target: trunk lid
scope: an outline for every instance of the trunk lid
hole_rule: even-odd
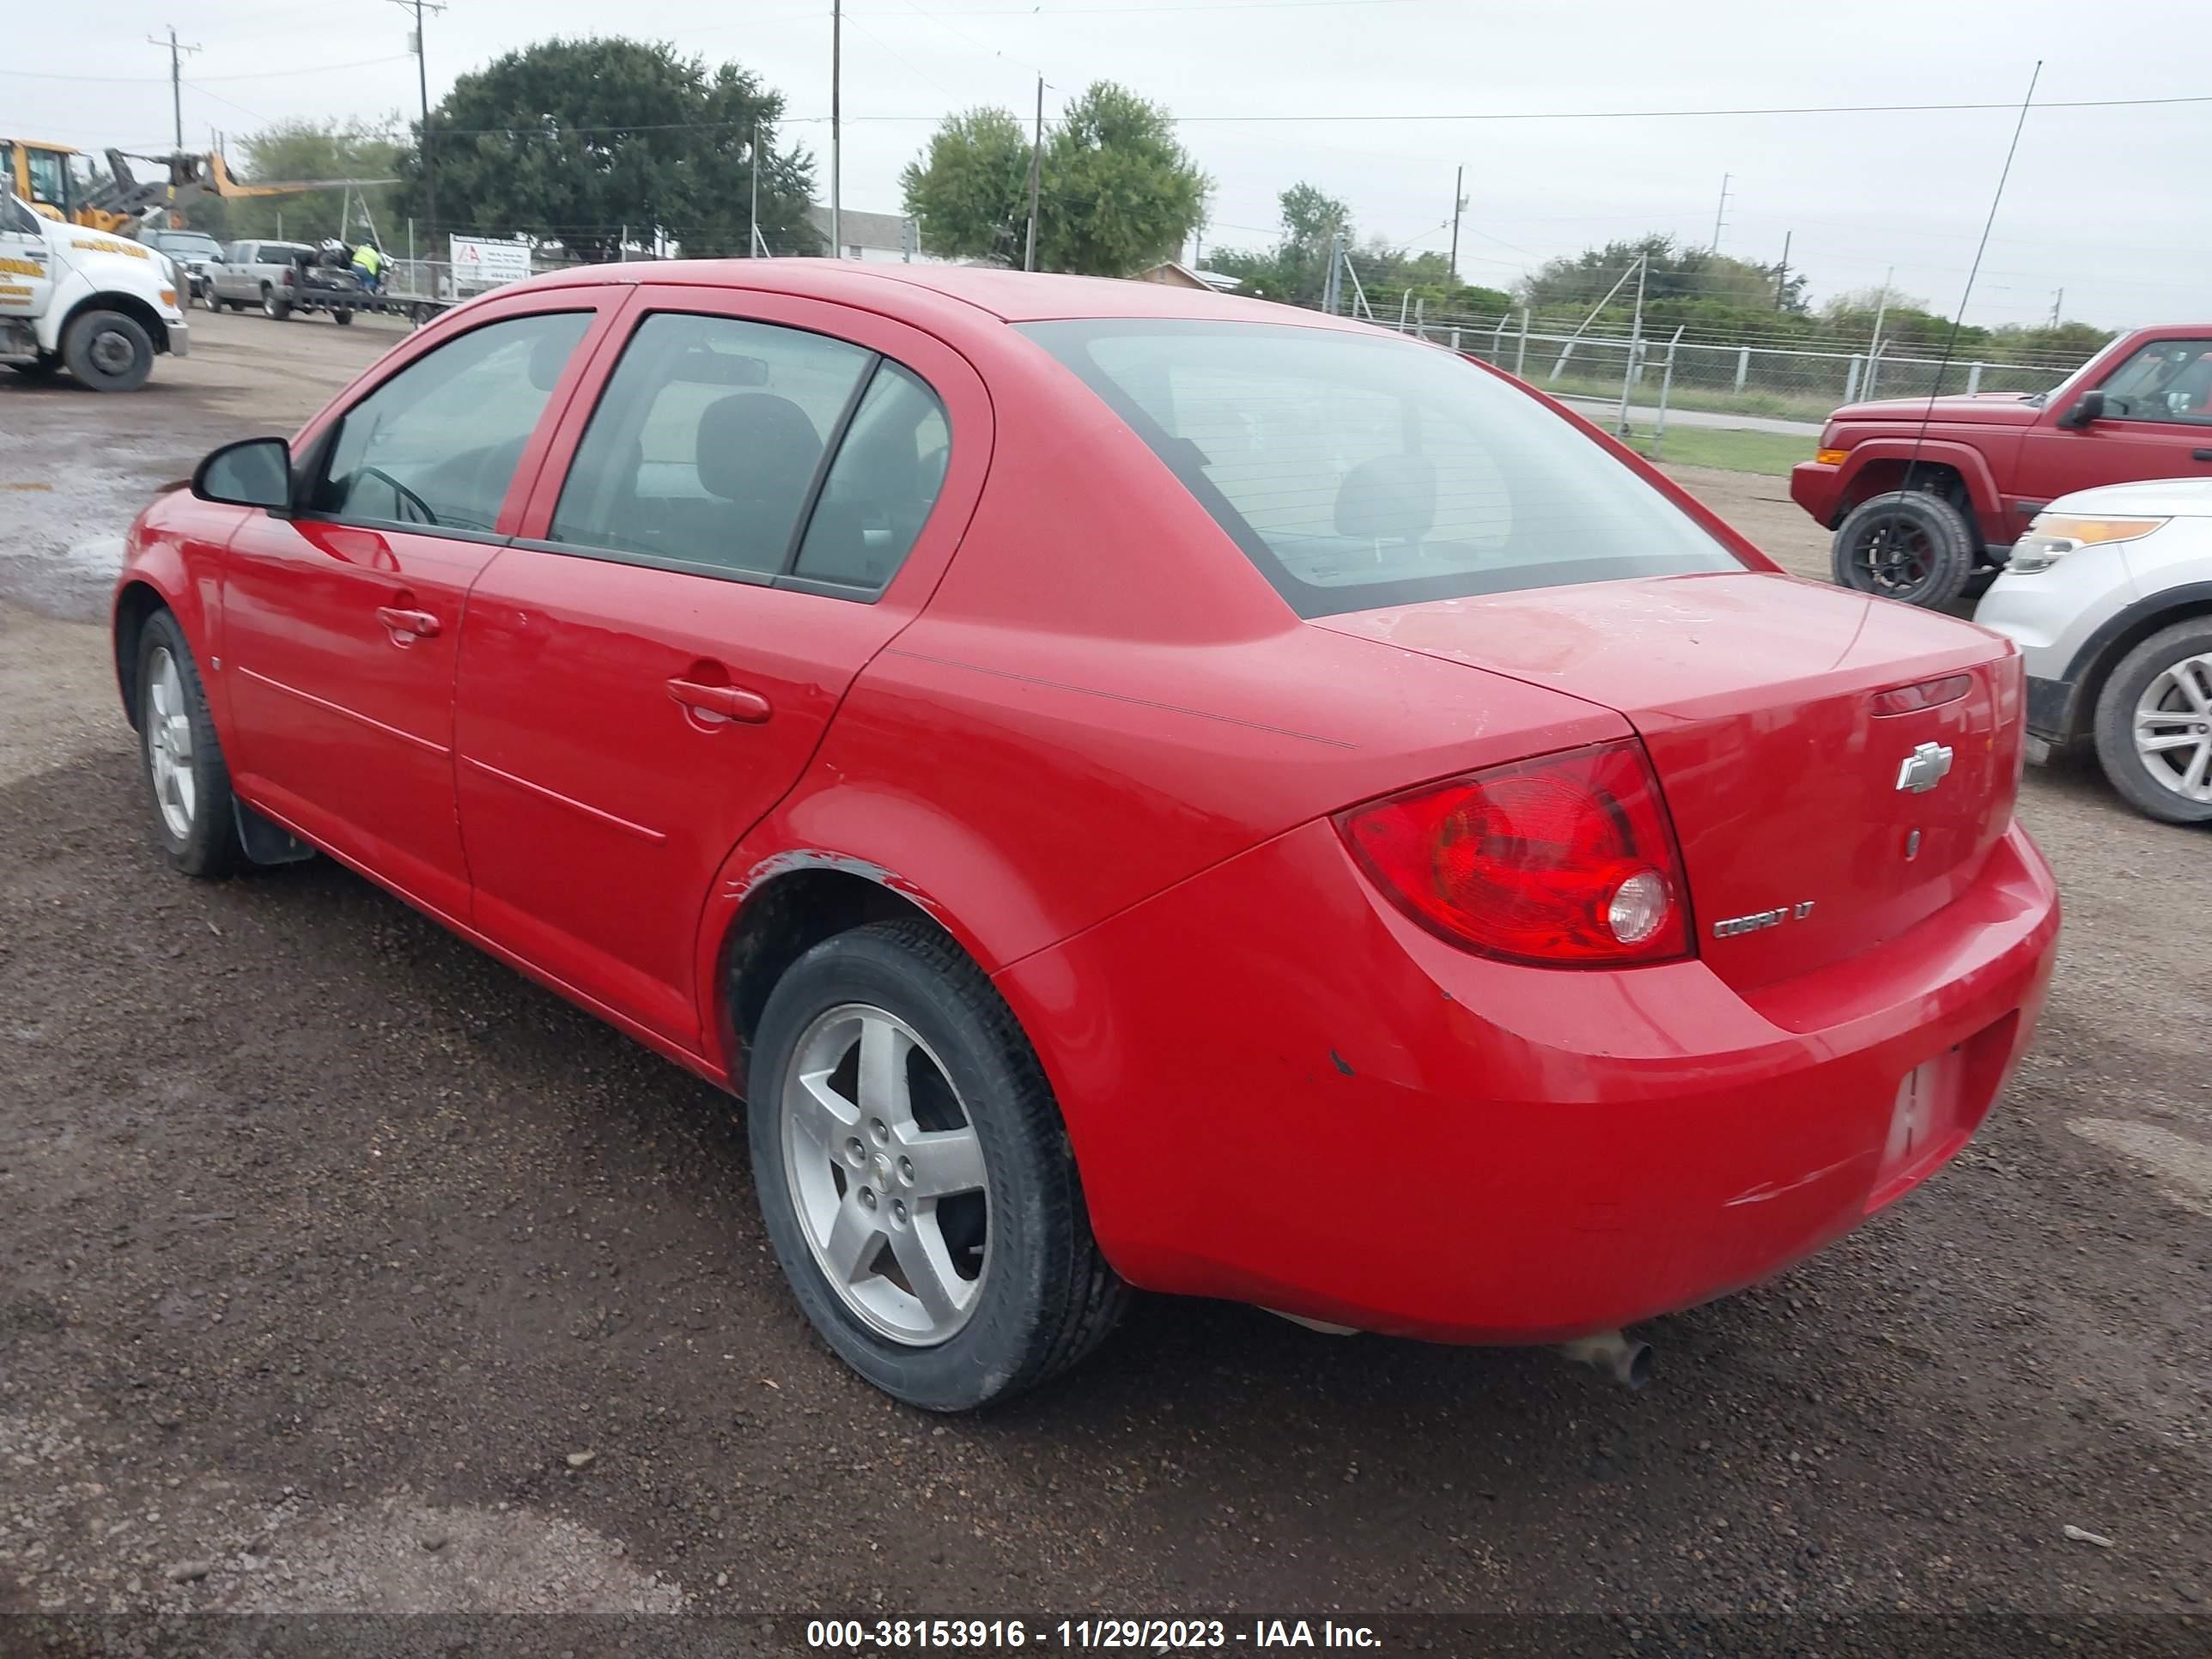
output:
[[[2022,690],[2017,659],[2002,640],[1948,617],[1828,586],[1774,574],[1749,573],[1627,580],[1526,591],[1338,616],[1310,623],[1553,688],[1615,709],[1636,726],[1654,763],[1681,849],[1699,955],[1717,975],[1741,990],[1818,968],[1883,943],[1953,901],[1971,884],[2011,818],[2021,758]],[[1877,713],[1876,693],[1944,681],[1945,701],[1903,712]]]

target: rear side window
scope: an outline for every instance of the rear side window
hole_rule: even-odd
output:
[[[824,336],[732,318],[670,313],[647,317],[639,326],[609,382],[578,449],[548,532],[551,541],[629,553],[708,571],[774,574],[782,570],[824,455],[873,365],[873,353]]]
[[[1694,521],[1579,432],[1504,382],[1441,349],[1398,339],[1271,324],[1099,320],[1033,323],[1023,330],[1075,373],[1143,438],[1301,616],[1312,617],[1522,588],[1741,568],[1740,562]]]
[[[882,588],[910,550],[937,499],[949,456],[950,434],[942,404],[927,385],[904,368],[887,361],[879,363],[830,471],[797,557],[796,576],[872,592]]]
[[[525,447],[572,353],[590,326],[589,313],[539,313],[489,324],[430,351],[386,380],[344,414],[313,499],[316,513],[343,521],[492,532]]]

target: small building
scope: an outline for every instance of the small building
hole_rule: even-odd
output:
[[[1202,291],[1232,292],[1239,284],[1239,279],[1223,273],[1194,269],[1170,259],[1137,274],[1135,280]]]
[[[837,257],[873,263],[934,263],[920,251],[917,222],[904,216],[842,208],[838,216],[838,239],[843,246],[833,251]],[[807,219],[827,244],[831,237],[831,215],[826,204],[814,204],[808,207]]]

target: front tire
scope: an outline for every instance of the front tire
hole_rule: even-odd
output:
[[[62,360],[79,383],[102,392],[127,392],[140,387],[150,375],[155,354],[150,335],[137,320],[120,312],[96,308],[81,313],[68,325],[62,343]]]
[[[2212,823],[2212,618],[2201,617],[2171,626],[2138,644],[2113,670],[2098,696],[2094,738],[2100,763],[2114,788],[2137,811],[2165,823],[2189,825]]]
[[[1969,520],[1948,501],[1923,490],[1905,490],[1873,497],[1852,509],[1836,531],[1832,545],[1832,571],[1838,585],[1926,608],[1940,609],[1959,600],[1978,563],[1979,541]]]
[[[228,877],[244,863],[228,767],[208,708],[202,681],[181,628],[171,612],[162,609],[148,617],[139,638],[137,686],[143,769],[149,787],[156,836],[171,865],[185,874],[204,878]]]
[[[971,1409],[1032,1389],[1083,1358],[1113,1328],[1128,1293],[1098,1251],[1060,1116],[1035,1054],[986,976],[951,940],[925,922],[878,923],[829,939],[804,955],[779,981],[763,1013],[748,1071],[748,1122],[757,1190],[772,1246],[804,1312],[836,1353],[874,1386],[908,1405],[940,1413]]]
[[[350,325],[354,320],[354,313],[349,309],[339,309],[333,312],[332,321],[338,325]]]

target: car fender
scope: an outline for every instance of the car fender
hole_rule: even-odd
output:
[[[1966,483],[1970,501],[1987,538],[1993,529],[2001,532],[2005,522],[2002,501],[1990,462],[1982,450],[1967,444],[1946,441],[1920,441],[1900,436],[1869,438],[1853,446],[1838,474],[1834,497],[1839,507],[1851,497],[1855,482],[1870,462],[1891,461],[1945,465],[1957,471]]]
[[[52,294],[34,329],[40,350],[57,353],[68,323],[77,312],[111,295],[150,309],[163,331],[183,319],[182,307],[161,301],[163,270],[152,263],[153,255],[130,244],[137,257],[103,251],[115,240],[82,232],[66,246],[57,246],[63,239],[51,235],[47,239],[54,255]],[[165,335],[156,335],[156,349],[166,349]]]
[[[1019,956],[1050,940],[1048,907],[1030,889],[1019,868],[975,828],[936,803],[908,793],[817,769],[734,847],[718,872],[702,914],[696,949],[696,982],[701,988],[701,1026],[710,1061],[735,1078],[738,1060],[728,1005],[727,950],[749,905],[778,878],[805,870],[834,870],[872,882],[932,918],[988,974],[995,974]]]
[[[2169,568],[2158,574],[2170,580],[2170,586],[2162,586],[2106,619],[2075,653],[2065,672],[2069,701],[2065,714],[2073,714],[2073,703],[2094,678],[2118,660],[2122,649],[2187,615],[2201,615],[2212,609],[2212,562],[2202,562],[2194,581]]]
[[[132,607],[143,605],[147,591],[176,616],[198,663],[212,717],[224,742],[230,740],[226,678],[220,671],[222,594],[220,551],[252,509],[234,508],[236,517],[216,538],[197,534],[190,538],[173,520],[167,505],[175,498],[191,499],[182,482],[167,486],[133,524],[126,538],[123,565],[111,603],[111,641],[126,718],[136,725],[136,711],[130,692],[137,662],[125,659],[125,639],[134,637]],[[198,503],[202,515],[208,504]]]

